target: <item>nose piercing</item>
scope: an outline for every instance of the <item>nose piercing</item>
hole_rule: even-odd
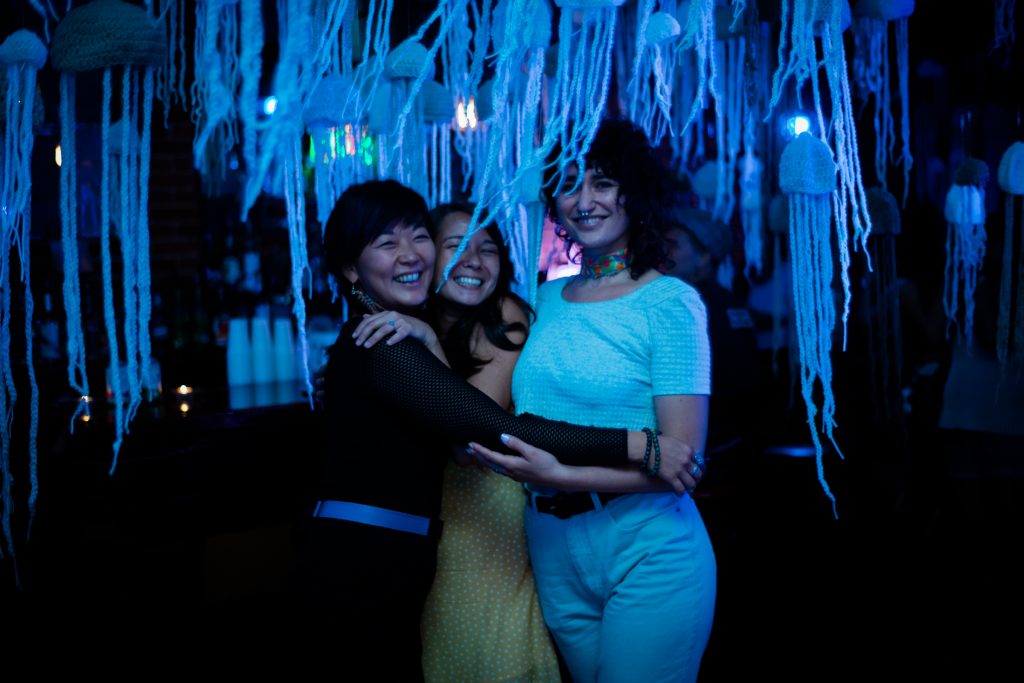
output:
[[[581,211],[583,210],[579,211],[578,212],[579,217],[584,218],[590,217],[589,216],[591,212],[589,211]]]

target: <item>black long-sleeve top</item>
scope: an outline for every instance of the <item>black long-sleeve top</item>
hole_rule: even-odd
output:
[[[624,465],[627,460],[627,434],[626,430],[577,426],[526,415],[512,416],[491,399],[459,377],[418,342],[408,338],[392,346],[382,342],[369,349],[355,346],[351,334],[358,322],[358,317],[345,325],[330,352],[325,378],[325,440],[327,451],[322,459],[319,498],[357,502],[430,517],[439,515],[443,464],[448,454],[447,444],[474,441],[501,451],[500,435],[507,432],[556,455],[564,463],[578,465]]]

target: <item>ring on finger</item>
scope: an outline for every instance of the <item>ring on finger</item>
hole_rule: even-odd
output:
[[[392,327],[396,327],[396,322],[394,319],[390,319],[389,321],[388,319],[388,324]]]
[[[692,477],[696,477],[701,471],[701,466],[695,462],[688,472]]]

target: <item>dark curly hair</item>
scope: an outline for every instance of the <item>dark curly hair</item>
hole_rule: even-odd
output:
[[[508,300],[517,305],[527,318],[532,320],[534,313],[529,304],[511,291],[513,268],[508,248],[497,226],[492,221],[483,228],[497,245],[499,254],[499,273],[494,291],[476,307],[464,307],[458,319],[441,339],[441,344],[453,370],[463,378],[471,377],[481,370],[490,360],[480,358],[472,354],[471,347],[473,336],[478,327],[482,329],[488,340],[498,348],[508,351],[520,350],[524,345],[528,327],[520,322],[509,322],[505,320],[502,311],[504,302]],[[430,217],[439,234],[442,223],[446,217],[454,213],[464,213],[472,217],[474,205],[466,203],[447,203],[430,210]],[[433,293],[430,300],[431,313],[436,325],[440,293]],[[525,340],[519,344],[508,337],[510,333],[522,333]]]
[[[671,176],[657,158],[644,132],[626,119],[605,119],[600,125],[592,144],[584,158],[586,169],[600,169],[604,175],[618,183],[624,209],[629,219],[629,238],[628,247],[632,255],[630,275],[635,279],[647,271],[661,266],[667,259],[664,232],[669,222],[667,216],[671,201]],[[549,217],[556,223],[556,233],[567,241],[567,249],[571,249],[573,242],[566,229],[559,224],[555,200],[561,188],[555,185],[560,175],[555,161],[561,150],[556,148],[549,157],[545,172],[543,193]]]

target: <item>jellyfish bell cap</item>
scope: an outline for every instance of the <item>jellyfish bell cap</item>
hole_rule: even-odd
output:
[[[836,188],[837,169],[830,150],[824,142],[809,133],[802,133],[786,146],[781,156],[779,174],[779,182],[782,192],[786,194],[795,194],[823,195],[833,192]]]
[[[385,75],[391,79],[403,78],[414,79],[418,77],[423,64],[428,61],[429,52],[426,47],[410,38],[400,44],[388,54],[385,60]],[[428,80],[433,80],[435,70],[431,69],[427,75]]]
[[[681,35],[681,26],[675,17],[668,13],[664,12],[655,12],[649,17],[647,26],[645,30],[645,37],[647,42],[655,45],[664,43],[674,39]]]
[[[899,235],[901,230],[901,219],[898,202],[892,194],[880,187],[873,187],[866,190],[867,207],[871,222],[871,231],[873,235]]]
[[[345,102],[354,84],[351,78],[337,74],[329,74],[324,77],[313,91],[303,113],[303,121],[307,127],[316,125],[335,126],[343,123]]]
[[[532,3],[530,16],[519,17],[513,26],[513,30],[520,39],[522,45],[531,49],[540,48],[545,48],[549,45],[551,37],[551,11],[546,1]],[[507,0],[498,3],[493,12],[491,33],[496,51],[501,51],[504,47],[507,22],[506,17],[511,1]]]
[[[423,100],[424,120],[429,123],[446,123],[451,121],[454,115],[454,106],[452,97],[448,90],[441,84],[435,81],[424,82],[420,95]]]
[[[50,57],[51,64],[56,70],[80,72],[120,65],[137,65],[158,66],[164,64],[167,48],[165,34],[151,19],[144,8],[117,0],[95,0],[90,3],[72,9],[57,25],[51,42]]]
[[[985,194],[984,189],[971,185],[962,185],[954,184],[947,194],[944,213],[946,220],[950,223],[958,225],[979,225],[985,223]]]
[[[46,64],[47,52],[46,47],[40,38],[34,33],[25,29],[21,29],[9,35],[0,45],[0,64],[10,64],[27,63],[37,70],[41,69]]]
[[[958,185],[970,185],[982,188],[986,187],[988,183],[990,173],[988,165],[985,162],[975,158],[967,157],[961,163],[955,172],[954,183]]]
[[[1004,154],[1000,162],[997,173],[999,186],[1004,192],[1014,195],[1024,195],[1024,142],[1019,141],[1012,144]]]
[[[840,24],[839,29],[840,33],[845,32],[850,26],[852,22],[852,14],[848,0],[819,0],[814,5],[814,14],[812,23],[813,32],[815,36],[821,36],[824,32],[824,28],[831,19],[834,8],[837,3],[840,5]]]

